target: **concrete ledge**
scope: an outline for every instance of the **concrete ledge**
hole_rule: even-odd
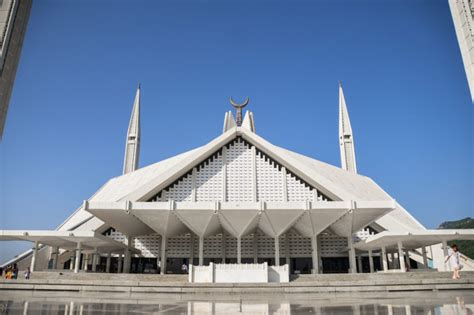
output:
[[[420,273],[413,277],[398,274],[318,275],[304,277],[304,281],[295,281],[288,283],[194,283],[182,282],[183,276],[166,276],[142,275],[120,275],[119,280],[109,276],[108,279],[94,279],[90,275],[86,275],[82,278],[75,275],[69,279],[65,276],[57,277],[53,274],[51,278],[46,277],[27,280],[0,280],[0,291],[11,290],[27,292],[48,291],[67,292],[95,295],[99,292],[108,292],[108,294],[137,295],[146,293],[155,294],[238,294],[247,295],[256,293],[269,295],[278,294],[310,293],[319,294],[333,294],[343,292],[392,292],[415,291],[462,290],[474,290],[474,273],[463,273],[464,278],[459,280],[453,280],[447,277],[450,273],[423,273],[425,277],[419,277]]]

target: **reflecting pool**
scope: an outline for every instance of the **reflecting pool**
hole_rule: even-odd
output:
[[[369,293],[362,294],[347,293],[323,295],[303,294],[279,295],[241,295],[189,294],[185,295],[173,294],[118,294],[63,292],[36,292],[14,291],[0,291],[0,314],[204,314],[253,314],[257,315],[276,314],[313,314],[330,315],[335,314],[360,315],[409,315],[413,314],[448,315],[474,314],[474,291],[413,292],[381,293],[383,294]]]

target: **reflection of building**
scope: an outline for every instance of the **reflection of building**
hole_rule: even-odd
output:
[[[473,26],[474,1],[470,0],[449,0],[449,2],[456,34],[458,40],[468,82],[473,102],[474,102],[474,54],[473,45],[474,47],[473,37],[474,33]]]
[[[2,136],[6,117],[15,77],[27,24],[32,2],[32,0],[1,0],[0,3],[0,139]]]
[[[179,273],[183,264],[206,265],[210,262],[288,264],[292,273],[331,273],[372,271],[388,268],[406,270],[404,266],[407,262],[414,268],[428,265],[428,258],[436,258],[435,252],[440,252],[439,246],[426,247],[460,237],[474,237],[474,232],[428,231],[371,179],[357,174],[353,134],[343,93],[340,85],[339,139],[343,169],[273,145],[256,134],[254,116],[248,111],[239,125],[230,111],[225,115],[223,133],[205,145],[143,168],[137,168],[140,138],[140,94],[138,89],[127,135],[124,174],[110,180],[77,210],[55,231],[1,231],[0,240],[20,239],[34,241],[39,245],[47,245],[24,254],[16,260],[24,267],[35,257],[31,265],[37,269],[46,269],[49,258],[53,259],[49,267],[131,272],[146,272]],[[83,240],[75,231],[96,231]],[[117,254],[123,252],[125,256],[114,256],[111,268],[110,252]],[[442,258],[434,261],[436,267],[443,268]],[[125,251],[117,242],[128,244]],[[102,235],[108,236],[109,244],[105,243]],[[135,255],[133,251],[140,251],[142,255]],[[310,140],[312,135],[304,135]]]

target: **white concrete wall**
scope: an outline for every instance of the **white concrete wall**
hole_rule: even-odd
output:
[[[195,266],[191,265],[189,269],[189,282],[193,283],[257,283],[280,282],[289,282],[289,265],[279,266],[268,266],[267,263],[259,264],[216,264],[210,263],[210,266]]]
[[[285,283],[289,282],[289,265],[285,264],[287,265],[279,266],[269,266],[268,269],[268,282],[275,282],[280,283],[284,282]]]

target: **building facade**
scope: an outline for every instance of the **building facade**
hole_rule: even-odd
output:
[[[225,114],[222,134],[203,146],[145,167],[138,168],[140,136],[140,87],[136,94],[125,145],[124,174],[109,180],[62,224],[54,231],[1,231],[0,240],[27,240],[35,242],[34,248],[7,263],[17,262],[22,269],[30,265],[33,270],[60,269],[142,273],[180,273],[183,265],[207,265],[211,263],[267,263],[272,266],[287,265],[290,273],[347,273],[383,271],[397,269],[404,272],[412,268],[435,268],[444,270],[444,258],[447,253],[447,241],[461,237],[459,231],[440,232],[427,230],[387,193],[370,178],[357,174],[354,139],[343,91],[339,86],[339,139],[341,154],[341,167],[331,165],[271,144],[256,133],[254,116],[249,110],[243,115],[242,110],[249,101],[240,104],[230,101],[236,109],[236,120],[231,110]],[[464,237],[474,240],[474,230]]]

